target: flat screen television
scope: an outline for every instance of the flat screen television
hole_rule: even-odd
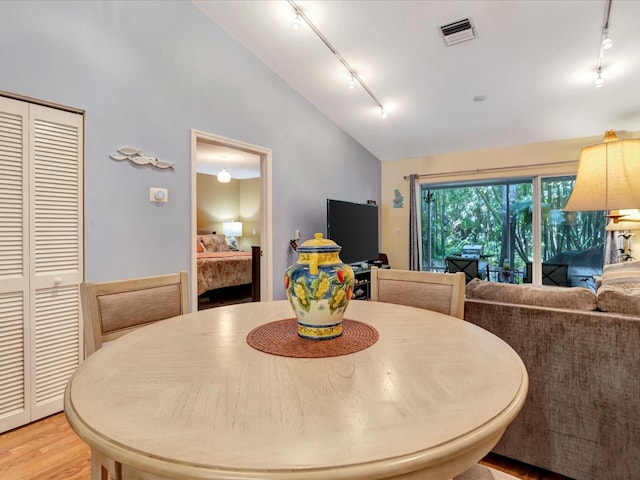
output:
[[[359,263],[379,259],[378,205],[364,204],[338,200],[327,199],[327,237],[342,247],[339,256],[344,263],[351,264]]]

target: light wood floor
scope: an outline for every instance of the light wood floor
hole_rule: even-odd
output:
[[[88,447],[75,433],[70,427],[63,412],[0,435],[0,479],[5,480],[90,480],[90,452]],[[481,462],[509,473],[523,480],[568,480],[567,478],[497,456],[491,455]]]

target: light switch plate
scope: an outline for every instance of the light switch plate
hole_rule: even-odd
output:
[[[163,203],[168,201],[168,190],[165,188],[161,188],[151,187],[150,190],[150,201],[153,202],[163,202]]]

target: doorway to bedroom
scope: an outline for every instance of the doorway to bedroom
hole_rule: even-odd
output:
[[[192,260],[191,293],[193,310],[202,309],[272,297],[270,257],[268,247],[271,236],[269,221],[270,215],[270,150],[210,134],[192,131]]]

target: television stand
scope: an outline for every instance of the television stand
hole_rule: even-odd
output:
[[[351,264],[354,274],[354,290],[352,296],[352,300],[370,300],[371,294],[371,267],[376,266],[382,269],[388,269],[391,267],[386,264],[370,263],[366,263]]]

